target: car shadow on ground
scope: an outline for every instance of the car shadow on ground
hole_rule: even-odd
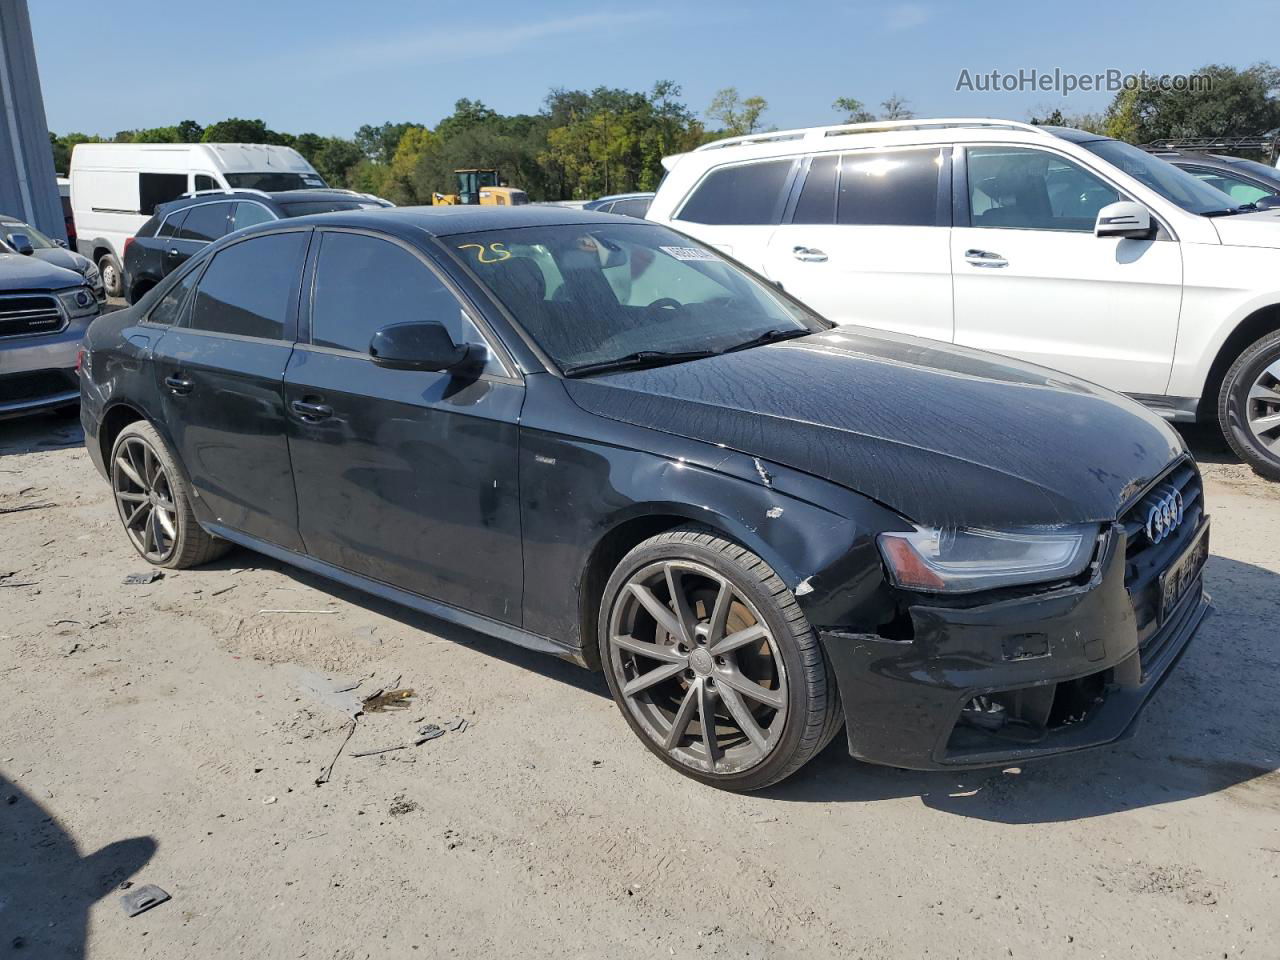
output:
[[[0,457],[17,454],[52,451],[62,448],[83,446],[84,436],[79,420],[78,408],[72,407],[53,412],[0,421]]]
[[[0,773],[0,951],[23,956],[76,960],[85,956],[89,910],[96,902],[113,894],[152,858],[158,844],[148,835],[117,841],[84,856],[54,815]]]

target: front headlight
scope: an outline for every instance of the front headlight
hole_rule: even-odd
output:
[[[96,314],[98,310],[98,305],[92,290],[87,287],[79,287],[61,291],[56,293],[69,319],[75,319]]]
[[[998,530],[974,528],[921,528],[908,532],[881,533],[877,541],[892,583],[906,589],[942,593],[969,593],[1005,586],[1069,579],[1081,573],[1091,560],[1099,528],[1097,524],[1085,524]]]

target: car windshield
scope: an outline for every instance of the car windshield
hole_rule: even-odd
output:
[[[445,240],[567,376],[582,375],[606,370],[677,362],[822,330],[827,323],[705,246],[658,225],[625,224],[541,226],[456,235]]]
[[[270,171],[245,173],[228,173],[224,175],[231,188],[254,189],[270,192],[278,192],[294,190],[325,188],[328,184],[316,173],[297,173]]]
[[[1280,170],[1257,161],[1245,159],[1232,159],[1231,165],[1246,173],[1250,173],[1266,179],[1270,183],[1280,184]]]
[[[1129,144],[1117,140],[1103,139],[1085,142],[1080,145],[1115,166],[1188,212],[1203,215],[1211,215],[1232,212],[1233,208],[1229,203],[1224,205],[1224,195],[1198,178],[1166,161]]]
[[[0,237],[9,248],[17,249],[11,238],[16,235],[25,235],[28,239],[30,246],[35,250],[52,249],[57,246],[52,240],[30,225],[22,223],[2,223],[0,227]]]
[[[335,200],[328,200],[289,201],[279,203],[286,217],[299,217],[314,214],[362,209],[378,209],[382,206],[375,202],[360,200]]]

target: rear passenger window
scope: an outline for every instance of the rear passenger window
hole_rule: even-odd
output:
[[[793,159],[786,159],[723,167],[712,172],[702,180],[675,219],[698,223],[731,225],[772,224],[778,223],[783,203],[783,191],[794,163]]]
[[[161,237],[173,237],[177,235],[189,211],[184,209],[173,213],[166,217],[157,232],[156,236]]]
[[[834,153],[813,158],[791,221],[797,224],[830,224],[835,221],[837,177],[840,157]]]
[[[836,222],[847,225],[937,226],[938,186],[942,161],[939,148],[931,149],[848,153],[841,158]]]
[[[304,231],[254,237],[227,247],[216,254],[200,281],[194,300],[189,326],[194,329],[268,339],[282,339],[291,304],[297,301],[302,261],[309,235]]]
[[[149,322],[168,325],[178,321],[184,304],[200,272],[199,267],[191,270],[169,290],[152,310],[147,318]]]
[[[179,198],[187,191],[187,174],[151,173],[139,173],[139,211],[149,216],[153,214],[156,206]]]
[[[228,220],[232,204],[223,202],[198,205],[190,208],[188,214],[177,235],[178,239],[208,242],[221,238],[228,232]]]

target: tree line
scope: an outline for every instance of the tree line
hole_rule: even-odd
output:
[[[765,131],[768,101],[757,95],[743,97],[733,86],[718,91],[700,118],[684,103],[680,85],[664,79],[645,92],[601,86],[591,90],[552,89],[537,113],[504,115],[477,100],[459,99],[451,114],[434,125],[400,121],[363,125],[350,137],[273,131],[260,119],[229,118],[206,126],[189,119],[171,126],[119,131],[112,139],[76,133],[49,136],[57,170],[67,172],[72,146],[80,142],[161,143],[230,142],[278,144],[296,148],[330,184],[376,194],[399,204],[429,203],[433,193],[452,193],[457,188],[453,170],[466,167],[497,168],[506,182],[524,189],[533,200],[584,199],[614,193],[654,190],[662,177],[661,158],[720,138]],[[1032,122],[1074,126],[1140,144],[1167,137],[1230,136],[1252,135],[1280,128],[1280,69],[1263,62],[1243,69],[1211,64],[1196,72],[1212,78],[1205,90],[1126,89],[1119,92],[1104,113],[1071,115],[1056,109],[1031,118]],[[896,94],[883,101],[876,113],[855,97],[838,97],[830,106],[840,122],[912,119],[911,104]]]

